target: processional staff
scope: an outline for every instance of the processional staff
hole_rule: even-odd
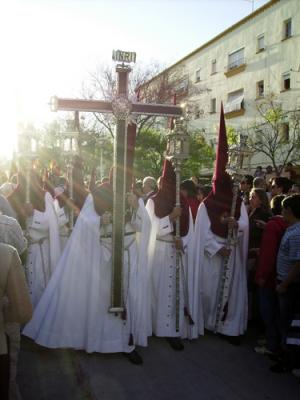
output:
[[[62,143],[62,147],[63,154],[67,157],[68,163],[67,168],[68,172],[69,188],[69,223],[70,231],[72,231],[74,224],[74,184],[73,179],[74,161],[74,157],[79,154],[78,138],[79,138],[78,116],[78,112],[75,112],[75,123],[72,121],[68,121],[69,125],[69,131],[63,134]],[[76,126],[71,126],[71,124],[74,125]]]
[[[189,157],[189,135],[183,125],[183,118],[175,119],[175,129],[170,132],[167,136],[167,146],[166,157],[173,162],[176,178],[176,207],[180,207],[180,192],[181,170],[183,161]],[[180,231],[180,218],[179,215],[176,219],[175,244],[176,242],[176,310],[176,331],[179,332],[180,316],[180,274],[182,277],[182,283],[184,294],[184,312],[186,317],[188,317],[190,323],[193,324],[193,322],[190,313],[188,301],[188,292],[184,276],[181,250],[179,244],[181,240]]]
[[[240,136],[240,144],[233,146],[229,149],[229,163],[227,171],[233,180],[233,194],[230,214],[230,218],[233,219],[236,213],[237,199],[238,199],[240,182],[242,178],[247,172],[243,169],[243,165],[245,158],[250,156],[251,152],[246,145],[244,136]],[[222,272],[220,279],[218,288],[216,318],[215,322],[214,333],[217,333],[219,328],[220,324],[226,320],[228,304],[231,287],[230,285],[232,272],[229,262],[231,253],[223,258]],[[231,250],[237,245],[237,233],[236,228],[229,227],[226,242],[226,249]]]

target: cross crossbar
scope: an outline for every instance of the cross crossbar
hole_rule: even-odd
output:
[[[69,111],[92,112],[107,113],[112,113],[113,111],[111,102],[101,100],[97,100],[60,98],[54,97],[52,101],[52,107],[54,111],[58,110]],[[180,117],[182,114],[182,108],[178,106],[172,105],[159,104],[145,103],[137,103],[133,102],[132,107],[131,114],[136,115],[149,115],[153,116],[176,117]]]

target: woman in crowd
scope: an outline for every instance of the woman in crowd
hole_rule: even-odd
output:
[[[249,210],[248,209],[249,220],[249,240],[248,263],[248,288],[249,320],[253,319],[257,314],[256,305],[257,307],[256,294],[256,288],[254,284],[254,276],[257,262],[257,258],[259,254],[259,250],[263,232],[263,223],[268,221],[271,216],[269,201],[265,189],[255,188],[250,191]]]
[[[260,354],[273,354],[278,352],[280,344],[280,338],[278,325],[277,321],[278,317],[278,310],[276,288],[276,264],[278,249],[283,235],[288,225],[284,220],[281,214],[282,208],[281,204],[285,196],[283,195],[276,195],[271,202],[271,208],[273,216],[266,224],[264,229],[260,246],[260,250],[255,278],[255,281],[259,288],[259,311],[265,327],[266,344],[264,345],[255,347],[255,351]]]

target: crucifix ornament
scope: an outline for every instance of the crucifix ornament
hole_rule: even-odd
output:
[[[139,103],[130,101],[128,94],[128,80],[131,69],[130,64],[136,61],[136,53],[128,52],[118,50],[113,52],[113,60],[117,62],[116,68],[116,72],[118,76],[117,95],[112,102],[97,100],[72,99],[53,97],[50,104],[53,111],[61,110],[66,111],[91,112],[104,113],[112,113],[116,119],[116,134],[114,140],[114,159],[113,192],[112,251],[112,273],[111,306],[108,312],[117,313],[122,313],[125,309],[122,286],[123,276],[124,250],[125,217],[126,201],[126,150],[128,122],[130,118],[139,115],[146,115],[177,118],[182,116],[183,111],[181,107],[173,105]]]

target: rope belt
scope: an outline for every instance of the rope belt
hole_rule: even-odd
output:
[[[113,234],[110,233],[106,234],[100,235],[100,239],[103,238],[112,238],[112,235]],[[125,236],[135,235],[136,232],[125,232],[124,235]]]
[[[44,237],[46,238],[42,238],[37,241],[31,241],[30,240],[29,245],[36,244],[38,244],[42,263],[42,267],[44,282],[44,287],[46,287],[48,280],[47,278],[50,277],[50,273],[49,269],[50,265],[49,264],[47,269],[46,266],[46,265],[43,252],[42,247],[43,242],[47,239],[49,239],[49,237]],[[48,270],[48,275],[46,270],[46,269]]]
[[[49,239],[48,235],[47,237],[45,237],[35,241],[33,241],[29,239],[28,241],[28,245],[37,244],[42,245],[45,240]]]
[[[157,237],[156,240],[159,241],[163,242],[170,243],[174,244],[174,240],[170,239],[164,239],[160,237]]]

